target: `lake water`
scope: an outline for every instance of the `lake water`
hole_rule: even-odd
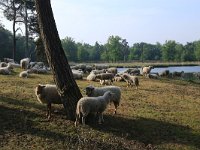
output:
[[[192,72],[200,72],[200,66],[174,66],[170,67],[161,67],[152,69],[151,72],[154,73],[158,72],[158,73],[163,71],[165,70],[169,70],[171,72],[177,71],[178,72],[184,71],[185,73]],[[123,72],[129,68],[118,68],[118,72]],[[139,69],[141,69],[140,67]]]

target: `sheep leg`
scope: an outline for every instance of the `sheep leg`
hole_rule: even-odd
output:
[[[117,103],[114,103],[115,109],[114,114],[116,114],[118,105]]]
[[[84,114],[82,117],[82,124],[85,125],[85,120],[86,116]]]
[[[98,123],[101,124],[102,122],[101,121],[102,117],[101,119],[101,113],[99,113],[99,118]]]
[[[49,121],[51,117],[51,103],[48,103],[47,106],[47,115]]]

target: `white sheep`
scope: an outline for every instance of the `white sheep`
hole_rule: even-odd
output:
[[[104,123],[103,114],[103,113],[107,107],[107,106],[112,98],[113,97],[113,93],[109,91],[106,92],[102,95],[104,96],[92,97],[84,97],[79,100],[77,104],[76,113],[76,117],[75,126],[77,126],[77,124],[80,119],[81,118],[82,120],[82,124],[85,125],[85,119],[89,113],[97,113],[99,117],[98,121],[100,125],[103,121]],[[81,117],[82,116],[82,119]]]
[[[95,72],[90,72],[90,73],[87,77],[86,79],[89,81],[95,81],[96,77],[97,76],[93,73]]]
[[[144,77],[145,75],[146,77],[148,73],[149,74],[151,70],[151,69],[155,68],[152,66],[148,66],[150,67],[143,67],[142,69]]]
[[[31,58],[25,58],[20,60],[20,65],[22,69],[27,69],[29,65],[30,59]]]
[[[139,80],[137,76],[132,76],[126,73],[125,72],[122,76],[122,78],[126,81],[127,85],[127,87],[130,86],[132,87],[134,84],[136,87],[137,90],[139,85]]]
[[[115,107],[115,109],[114,113],[116,114],[117,108],[119,105],[121,98],[121,91],[120,87],[116,86],[108,86],[100,87],[96,87],[89,85],[91,86],[87,86],[85,89],[86,91],[86,95],[90,97],[94,97],[101,96],[107,91],[112,91],[110,92],[114,93],[114,95],[112,99],[111,98],[111,102],[113,102]]]
[[[43,85],[39,84],[35,89],[35,94],[37,98],[37,100],[41,103],[47,104],[47,118],[50,119],[51,117],[51,104],[62,104],[61,98],[59,94],[58,93],[56,86],[57,85],[53,85],[49,84]]]
[[[118,71],[116,67],[112,67],[107,69],[106,70],[107,73],[111,73],[115,75],[116,75]]]
[[[111,82],[113,82],[114,76],[112,73],[100,73],[102,74],[97,74],[96,77],[96,79],[103,80],[111,80]]]
[[[5,75],[10,75],[11,73],[11,71],[13,68],[9,62],[6,67],[0,67],[0,74]]]
[[[25,71],[20,72],[19,77],[22,78],[28,78],[29,74],[29,70]]]

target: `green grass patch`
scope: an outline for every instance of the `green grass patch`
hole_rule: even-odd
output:
[[[53,105],[53,111],[52,118],[49,122],[46,118],[46,106],[39,103],[34,94],[34,89],[38,83],[53,83],[52,74],[44,75],[31,74],[30,78],[24,79],[18,77],[20,70],[19,68],[11,75],[6,76],[0,75],[0,149],[53,149],[114,149],[118,150],[125,149],[192,149],[200,149],[200,85],[185,81],[165,79],[159,80],[153,80],[142,77],[139,77],[140,81],[140,85],[138,90],[134,88],[127,88],[125,82],[115,83],[113,84],[121,87],[122,93],[121,103],[119,107],[117,115],[113,115],[114,105],[108,106],[104,116],[105,124],[99,125],[95,122],[90,121],[86,126],[79,125],[78,127],[74,128],[74,122],[66,120],[65,113],[62,105]],[[84,89],[87,85],[91,84],[97,86],[101,86],[96,82],[89,82],[85,80],[76,81],[83,95],[85,96]]]

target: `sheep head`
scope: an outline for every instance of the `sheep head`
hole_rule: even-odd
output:
[[[91,86],[87,86],[86,89],[86,94],[87,96],[91,96],[94,89],[94,87],[90,85]]]
[[[45,86],[46,85],[43,85],[39,84],[36,88],[36,94],[38,95],[42,93],[42,91]]]

